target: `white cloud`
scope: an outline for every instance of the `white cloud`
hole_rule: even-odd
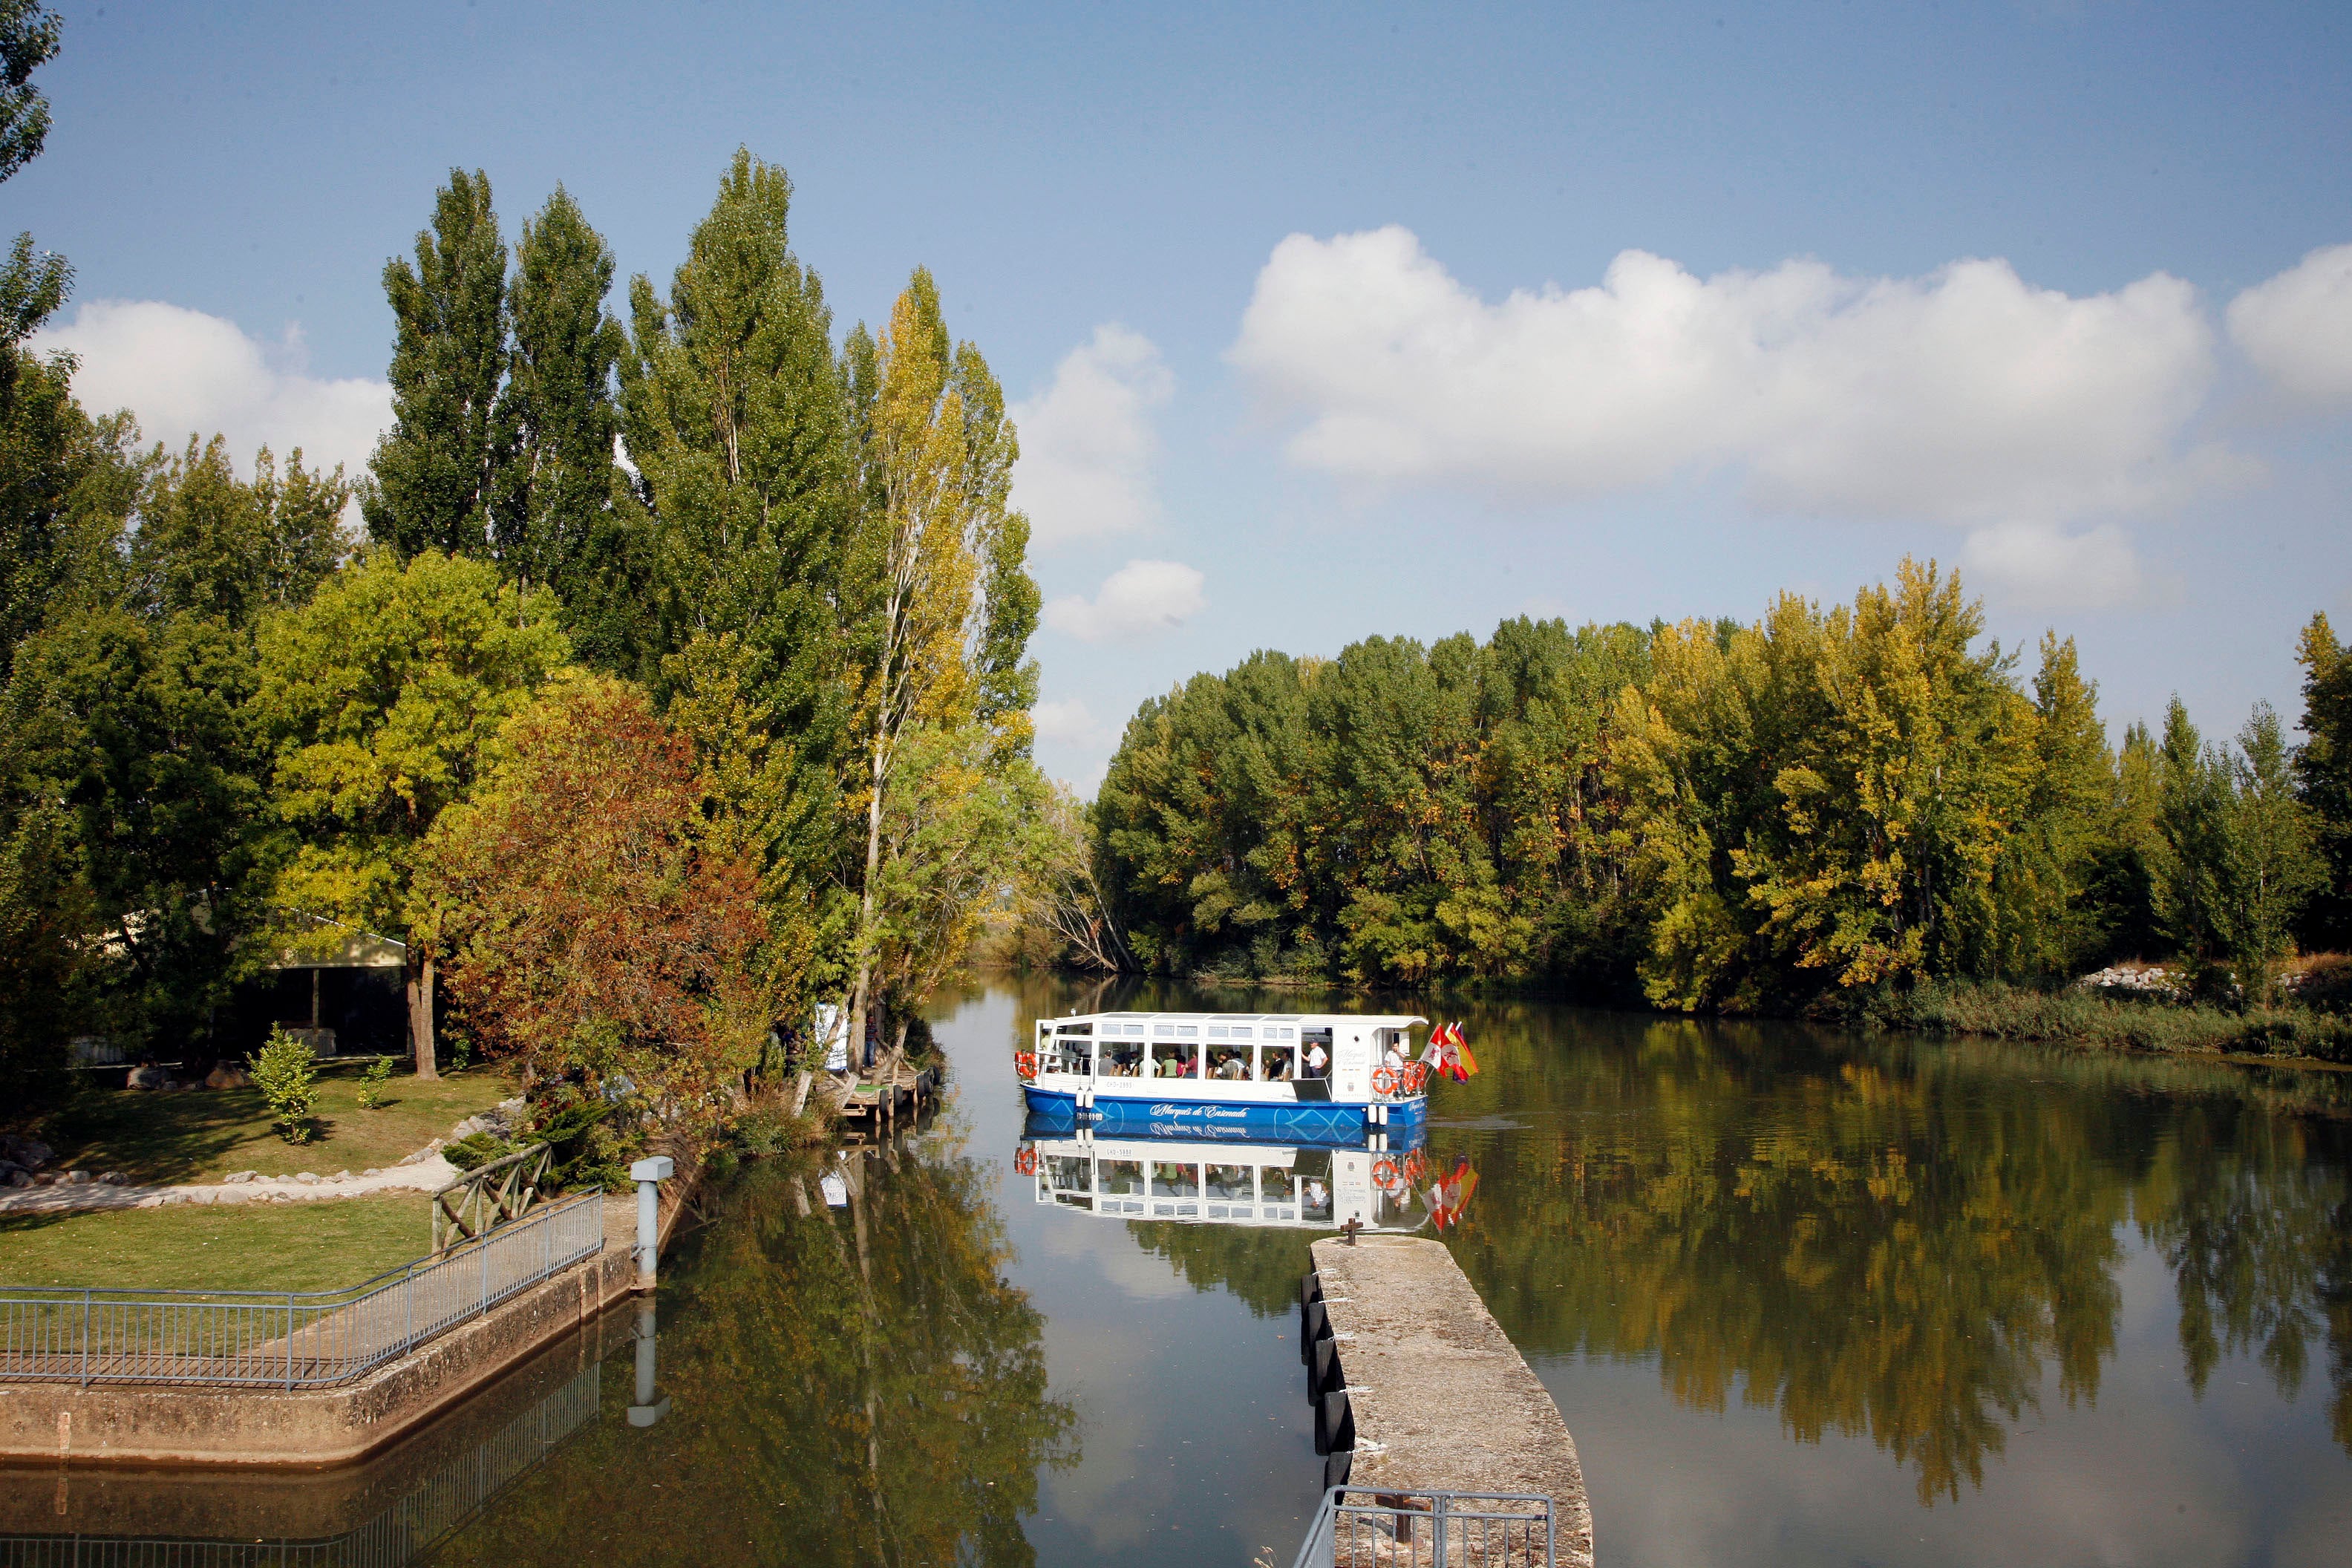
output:
[[[1097,734],[1097,727],[1083,700],[1071,700],[1038,702],[1029,712],[1038,740],[1046,742],[1079,743],[1094,740]]]
[[[1141,530],[1158,518],[1152,470],[1160,449],[1150,413],[1171,395],[1174,381],[1151,341],[1115,322],[1097,327],[1091,341],[1063,357],[1049,388],[1011,409],[1022,451],[1013,474],[1013,500],[1031,518],[1035,541],[1042,545]]]
[[[2008,522],[1976,531],[1969,535],[1961,552],[1964,569],[2010,604],[2024,609],[2092,609],[2118,607],[2141,600],[2149,592],[2149,579],[2129,538],[2114,523],[2070,534],[2044,524]]]
[[[1135,560],[1110,574],[1092,601],[1077,595],[1055,599],[1045,605],[1042,617],[1046,627],[1088,642],[1102,641],[1121,633],[1149,633],[1173,629],[1206,606],[1203,574],[1191,566],[1170,561]]]
[[[2321,404],[2352,399],[2352,244],[2313,250],[2295,266],[2241,293],[2228,307],[2227,322],[2231,338],[2252,363],[2292,395]]]
[[[1849,279],[1811,260],[1701,279],[1668,259],[1632,249],[1618,256],[1597,288],[1520,289],[1492,304],[1463,287],[1402,227],[1318,239],[1297,234],[1278,244],[1260,275],[1230,356],[1276,412],[1302,421],[1287,445],[1294,461],[1357,481],[1458,486],[1540,499],[1576,498],[1654,484],[1678,473],[1738,464],[1755,500],[1778,510],[1867,516],[1907,515],[1979,524],[2023,516],[2045,520],[2156,500],[2208,480],[2220,465],[2178,446],[2213,375],[2213,331],[2189,284],[2162,274],[2084,299],[2026,286],[2004,260],[1960,260],[1918,279]]]
[[[80,359],[75,383],[77,396],[94,415],[131,408],[147,437],[177,448],[191,435],[226,435],[234,459],[243,471],[264,443],[282,460],[299,446],[307,466],[331,468],[341,462],[350,477],[362,472],[380,433],[392,423],[389,384],[367,378],[321,379],[308,374],[299,331],[291,327],[279,345],[265,346],[227,320],[161,301],[95,300],[80,305],[72,321],[39,333],[37,350],[68,349]]]

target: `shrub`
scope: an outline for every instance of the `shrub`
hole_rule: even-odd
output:
[[[485,1131],[474,1133],[446,1146],[441,1152],[452,1166],[460,1171],[471,1171],[493,1160],[515,1152],[517,1145],[495,1133]]]
[[[384,1092],[391,1072],[390,1058],[381,1058],[364,1071],[357,1096],[357,1102],[362,1109],[373,1110],[382,1108],[385,1105]]]
[[[250,1059],[252,1076],[272,1110],[274,1122],[285,1141],[298,1144],[308,1142],[316,1130],[312,1120],[318,1097],[316,1063],[309,1046],[275,1026],[258,1054]]]

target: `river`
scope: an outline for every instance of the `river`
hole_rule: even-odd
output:
[[[1434,1089],[1428,1165],[1477,1174],[1449,1245],[1559,1404],[1579,1445],[1604,1564],[2337,1563],[2352,1533],[2352,1075],[1818,1031],[1790,1024],[1685,1022],[1510,1001],[1462,1008],[1483,1073]],[[607,1332],[602,1370],[578,1351],[520,1416],[530,1440],[416,1550],[445,1564],[802,1563],[1289,1564],[1321,1483],[1297,1353],[1295,1293],[1311,1232],[1129,1221],[1040,1203],[1038,1181],[1016,1167],[1024,1119],[1010,1055],[1034,1016],[1097,1005],[1292,1009],[1345,1000],[1086,985],[1026,979],[975,983],[936,1010],[955,1081],[944,1110],[889,1156],[759,1161],[717,1192],[664,1265],[652,1404],[639,1400],[629,1334]]]

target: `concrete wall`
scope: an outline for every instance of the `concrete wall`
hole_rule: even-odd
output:
[[[0,1465],[41,1460],[81,1464],[320,1468],[352,1463],[384,1448],[564,1334],[579,1330],[631,1291],[635,1203],[608,1203],[603,1251],[351,1384],[331,1389],[283,1390],[0,1382]],[[682,1201],[664,1204],[662,1239],[666,1246],[683,1210]]]

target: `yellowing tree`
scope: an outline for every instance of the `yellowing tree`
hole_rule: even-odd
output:
[[[1024,570],[1027,521],[1009,507],[1010,471],[1018,449],[998,385],[975,347],[950,342],[931,276],[918,268],[877,344],[860,329],[849,344],[853,397],[858,405],[866,521],[854,573],[865,590],[857,696],[863,752],[856,792],[866,824],[849,1018],[850,1042],[862,1040],[878,969],[905,970],[892,948],[950,932],[967,942],[970,924],[944,907],[920,913],[884,907],[891,888],[964,903],[992,896],[996,867],[1013,859],[1012,837],[982,832],[989,860],[946,879],[901,877],[885,855],[911,851],[922,835],[889,831],[903,764],[948,771],[919,787],[936,804],[970,801],[974,791],[954,782],[962,773],[1025,769],[1034,670],[1023,658],[1037,613],[1037,595]],[[910,751],[909,737],[928,732],[939,737]]]

